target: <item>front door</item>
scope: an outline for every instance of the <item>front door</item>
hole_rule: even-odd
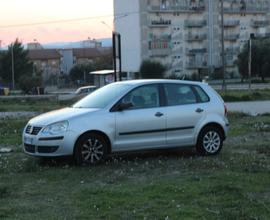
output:
[[[122,149],[130,150],[137,149],[157,147],[161,146],[165,146],[166,142],[166,136],[165,111],[165,107],[160,107],[160,99],[158,85],[154,84],[148,85],[139,87],[133,90],[126,95],[120,102],[131,102],[133,105],[133,107],[116,113],[116,151]]]

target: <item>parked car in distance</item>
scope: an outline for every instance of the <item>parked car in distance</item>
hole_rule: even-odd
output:
[[[22,138],[25,153],[35,156],[44,157],[73,156],[78,164],[95,165],[105,160],[107,155],[112,153],[132,151],[190,146],[196,148],[200,155],[215,155],[219,153],[228,134],[229,128],[229,123],[227,119],[227,108],[221,97],[206,83],[177,80],[133,80],[113,83],[99,89],[80,100],[72,106],[43,114],[34,118],[29,121],[23,131]]]
[[[86,86],[78,88],[75,94],[78,95],[83,94],[87,94],[92,92],[98,89],[98,87],[96,86]]]

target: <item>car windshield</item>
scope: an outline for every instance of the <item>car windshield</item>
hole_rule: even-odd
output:
[[[75,108],[103,108],[106,106],[115,98],[121,93],[125,90],[132,86],[133,85],[125,84],[119,84],[115,83],[117,84],[110,84],[99,89],[95,91],[86,97],[82,99],[76,103],[71,107]]]

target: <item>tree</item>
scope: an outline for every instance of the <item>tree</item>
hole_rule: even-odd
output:
[[[257,75],[261,77],[263,82],[265,82],[265,76],[269,76],[270,70],[270,40],[268,39],[261,39],[257,40],[252,40],[251,55],[251,76],[255,76]],[[237,64],[238,70],[239,72],[242,77],[242,81],[248,78],[249,71],[248,62],[249,56],[248,52],[249,50],[248,45],[248,41],[243,47],[242,51],[237,55],[237,59],[235,62],[236,66]]]
[[[14,79],[15,83],[19,82],[21,76],[26,75],[31,76],[32,74],[33,64],[28,55],[28,50],[24,50],[22,44],[22,42],[19,42],[18,37],[13,44],[10,46],[8,46],[8,50],[7,52],[3,52],[1,57],[0,58],[0,63],[2,63],[2,70],[0,71],[0,75],[3,80],[7,82],[11,82],[12,80],[12,53],[13,51],[14,71]]]
[[[140,66],[140,72],[141,78],[146,79],[160,79],[164,78],[164,75],[167,69],[164,65],[159,62],[155,61],[147,60],[143,60]]]
[[[96,69],[92,64],[88,64],[84,66],[84,64],[80,64],[82,65],[77,65],[72,68],[69,73],[69,74],[71,81],[75,81],[77,80],[84,81],[84,68],[85,68],[86,83],[91,84],[93,84],[93,76],[89,74],[91,71],[95,71]]]
[[[97,70],[106,70],[104,69],[112,70],[113,68],[113,56],[112,49],[110,49],[110,50],[106,52],[96,60],[95,61],[94,66],[95,66]]]

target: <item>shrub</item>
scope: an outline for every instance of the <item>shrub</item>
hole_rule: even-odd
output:
[[[150,60],[143,60],[140,66],[140,74],[143,79],[163,79],[164,77],[164,75],[167,69],[166,66],[165,66],[159,62]]]
[[[252,100],[250,96],[248,95],[242,95],[240,99],[242,101],[251,101]]]
[[[26,94],[31,94],[32,92],[32,88],[34,87],[38,87],[42,85],[43,81],[42,77],[38,76],[22,76],[19,81],[19,86],[22,91]]]
[[[222,97],[225,102],[231,102],[240,101],[240,98],[233,95],[226,95],[228,94],[222,96]]]

